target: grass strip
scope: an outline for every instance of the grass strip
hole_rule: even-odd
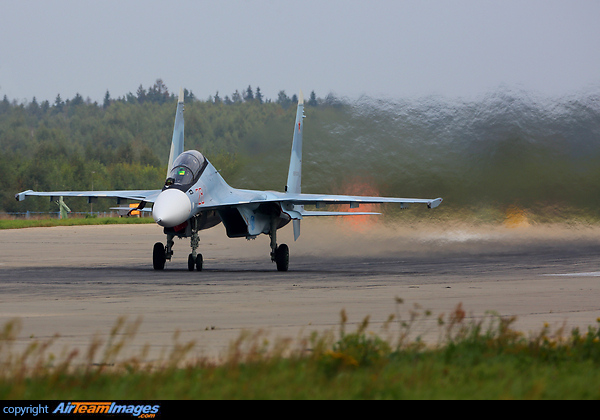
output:
[[[434,345],[407,338],[417,322],[431,315],[423,311],[407,320],[389,318],[388,326],[397,326],[399,335],[392,341],[370,331],[368,317],[352,332],[348,332],[344,312],[338,332],[313,333],[299,340],[278,340],[271,342],[260,334],[245,333],[232,343],[228,354],[219,362],[193,356],[195,343],[174,343],[170,353],[162,360],[143,362],[143,355],[118,360],[118,355],[134,336],[140,323],[119,318],[105,344],[95,340],[83,354],[85,362],[74,362],[79,351],[66,352],[62,359],[48,353],[50,341],[33,343],[23,351],[15,352],[13,346],[20,334],[19,320],[5,324],[0,339],[0,398],[7,399],[316,399],[370,400],[385,399],[600,399],[600,320],[585,332],[575,329],[568,333],[560,329],[552,332],[546,324],[537,334],[527,337],[511,328],[515,318],[506,318],[490,313],[480,319],[468,320],[460,304],[452,314],[437,317],[442,341]]]
[[[143,224],[154,223],[154,220],[150,217],[136,218],[138,217],[91,217],[89,218],[48,219],[0,219],[0,229],[17,229],[37,227],[75,226],[94,225],[119,224]]]

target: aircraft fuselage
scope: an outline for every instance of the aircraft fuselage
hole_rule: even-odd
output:
[[[225,226],[228,237],[245,237],[249,239],[261,234],[268,234],[274,219],[276,229],[283,227],[290,221],[290,216],[283,212],[281,206],[277,203],[270,202],[264,203],[264,199],[277,198],[269,192],[236,189],[228,185],[213,165],[197,151],[188,151],[183,154],[189,154],[203,160],[196,168],[176,163],[162,191],[158,196],[152,210],[153,217],[157,224],[165,228],[165,233],[170,233],[180,237],[190,237],[193,229],[202,230],[213,227],[222,222]],[[218,205],[225,202],[239,203],[238,206],[224,208]],[[185,182],[185,172],[189,172],[191,182]],[[175,178],[181,173],[181,181]],[[197,177],[195,171],[201,172]]]

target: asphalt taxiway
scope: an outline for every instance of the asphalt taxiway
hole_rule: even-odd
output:
[[[116,225],[19,229],[0,231],[0,324],[18,318],[22,327],[15,345],[25,346],[35,340],[48,340],[56,334],[54,348],[85,350],[95,338],[106,340],[117,319],[142,320],[134,340],[129,345],[128,352],[135,353],[149,345],[151,360],[167,355],[175,343],[194,342],[192,356],[209,357],[225,356],[231,343],[244,332],[261,332],[271,340],[307,336],[313,331],[338,331],[342,309],[348,316],[347,332],[369,315],[369,330],[384,336],[381,329],[391,314],[408,321],[411,311],[431,311],[432,315],[413,326],[413,333],[434,341],[440,335],[436,316],[450,313],[460,303],[470,319],[477,319],[490,311],[517,318],[513,328],[532,335],[546,324],[554,329],[595,326],[600,315],[600,228],[587,226],[468,226],[450,223],[389,226],[377,224],[357,226],[335,219],[304,220],[300,239],[294,243],[290,226],[282,229],[278,242],[290,245],[290,271],[279,273],[270,261],[268,236],[251,241],[227,238],[222,225],[201,233],[200,251],[204,256],[204,271],[187,271],[188,240],[176,240],[174,257],[163,272],[152,270],[151,252],[154,242],[165,240],[160,227],[153,225]]]

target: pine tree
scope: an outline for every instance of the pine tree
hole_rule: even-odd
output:
[[[64,108],[64,102],[61,98],[60,94],[57,94],[57,96],[54,103],[54,108],[56,112],[62,112]]]
[[[37,117],[39,117],[41,112],[40,111],[40,107],[37,101],[35,96],[34,96],[31,103],[28,104],[27,109],[31,115],[33,115]]]
[[[192,91],[188,91],[188,89],[184,88],[183,92],[184,94],[184,102],[188,103],[189,102],[193,102],[195,99],[195,97]]]
[[[245,93],[244,100],[248,102],[249,101],[253,101],[254,99],[254,95],[251,86],[249,85]]]
[[[110,107],[111,100],[109,91],[107,90],[104,98],[103,107],[105,110],[109,105]]]
[[[75,106],[80,105],[84,103],[83,98],[79,93],[76,93],[76,96],[71,100],[70,105]]]
[[[317,106],[318,104],[315,92],[313,90],[310,95],[308,103],[309,106]]]
[[[42,114],[46,114],[50,108],[50,105],[48,100],[46,100],[42,102],[41,107]]]
[[[235,103],[241,103],[242,101],[242,97],[238,90],[236,88],[236,90],[232,95],[232,101]]]
[[[136,92],[137,99],[140,104],[146,101],[146,92],[141,83]]]
[[[284,90],[282,90],[278,93],[278,97],[276,103],[278,103],[282,108],[287,109],[291,104],[291,100],[286,94]]]
[[[169,94],[168,89],[164,82],[159,78],[152,87],[148,89],[147,97],[151,102],[155,102],[161,104],[165,103],[169,98]]]

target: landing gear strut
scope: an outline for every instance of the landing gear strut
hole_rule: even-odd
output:
[[[198,271],[202,271],[203,259],[202,254],[197,253],[196,251],[199,245],[199,236],[197,230],[194,230],[190,239],[190,244],[192,249],[192,253],[188,257],[188,271],[194,271],[194,266]]]
[[[276,217],[272,217],[270,231],[269,235],[271,240],[270,242],[271,248],[271,260],[276,263],[277,269],[279,271],[288,271],[289,263],[289,248],[286,244],[282,244],[277,246],[276,236],[278,219]]]

